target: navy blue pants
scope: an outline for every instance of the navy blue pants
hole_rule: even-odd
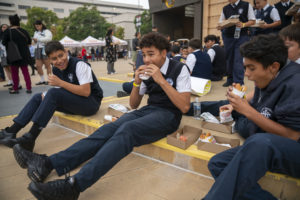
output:
[[[239,39],[236,39],[225,36],[225,34],[222,34],[222,38],[223,38],[226,55],[227,75],[227,81],[229,84],[236,83],[244,84],[244,72],[243,59],[240,53],[240,46],[244,43],[248,41],[249,41],[249,36],[245,35],[241,35]]]
[[[50,157],[51,162],[59,177],[77,167],[85,161],[89,160],[75,176],[76,182],[79,189],[82,192],[92,185],[113,167],[118,162],[132,151],[133,147],[151,143],[156,141],[177,130],[180,123],[180,119],[176,118],[174,114],[166,109],[153,106],[146,106],[140,109],[124,115],[116,121],[105,125],[101,127],[90,136],[79,141],[71,146],[67,149],[51,156]]]
[[[300,143],[289,139],[272,134],[266,133],[258,133],[248,138],[242,146],[227,150],[212,157],[208,165],[210,171],[215,180],[215,182],[210,190],[204,199],[209,200],[223,199],[226,200],[236,200],[240,199],[247,200],[256,200],[260,199],[273,200],[277,200],[270,193],[262,189],[257,182],[268,171],[286,174],[300,179],[300,162],[299,158],[300,152]]]
[[[4,70],[2,65],[0,63],[0,78],[4,80],[3,81],[5,80],[5,75]]]
[[[125,92],[129,94],[131,94],[131,93],[133,86],[133,81],[129,82],[126,82],[122,84],[122,87]]]
[[[74,94],[64,89],[60,88],[51,88],[47,93],[42,101],[41,93],[35,94],[18,115],[13,121],[24,127],[30,122],[30,120],[42,127],[46,127],[47,124],[53,115],[55,111],[60,111],[69,114],[73,114],[82,115],[86,116],[95,114],[99,109],[101,102],[97,102],[93,97],[85,97]]]

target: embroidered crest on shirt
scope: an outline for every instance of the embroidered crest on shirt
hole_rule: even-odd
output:
[[[173,80],[171,78],[167,78],[166,81],[171,85],[173,85]]]
[[[262,108],[260,113],[264,116],[269,119],[272,115],[272,111],[273,112],[270,108],[264,107]]]
[[[68,79],[69,77],[70,82],[73,82],[73,74],[69,73],[71,74],[68,74]]]
[[[241,7],[238,11],[239,14],[242,14],[243,13],[243,9]]]

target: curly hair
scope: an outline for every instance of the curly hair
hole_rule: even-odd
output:
[[[275,62],[278,62],[280,65],[280,69],[286,64],[288,56],[288,52],[283,40],[277,35],[273,34],[270,34],[266,35],[259,35],[255,37],[251,40],[241,45],[240,50],[242,56],[249,59],[252,59],[262,64],[264,68],[266,68]]]
[[[140,43],[140,47],[141,49],[145,47],[149,47],[153,46],[161,51],[166,49],[167,53],[170,49],[170,44],[166,37],[163,35],[159,33],[155,32],[151,32],[143,36]]]

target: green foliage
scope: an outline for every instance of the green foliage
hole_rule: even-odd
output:
[[[76,40],[81,40],[85,39],[88,35],[95,37],[95,38],[104,37],[108,28],[112,25],[108,23],[107,23],[104,17],[101,16],[100,13],[95,6],[84,5],[84,6],[78,8],[70,14],[70,16],[66,18],[64,24],[65,30],[65,34],[72,38]]]
[[[56,25],[58,21],[58,19],[57,14],[50,10],[45,10],[41,8],[37,7],[33,7],[30,9],[26,9],[28,20],[26,24],[22,24],[21,26],[28,31],[32,37],[35,30],[33,25],[36,20],[41,20],[50,31],[51,29],[51,27]]]
[[[145,10],[141,15],[141,22],[140,31],[142,35],[143,35],[152,31],[152,16],[149,10]],[[136,19],[134,19],[134,24],[136,24]],[[136,29],[136,33],[138,31],[137,27]]]
[[[117,27],[114,33],[115,36],[121,39],[124,39],[124,28],[122,27]]]

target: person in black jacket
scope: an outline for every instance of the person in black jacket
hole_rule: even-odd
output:
[[[244,58],[245,76],[255,84],[255,92],[250,102],[237,96],[232,93],[231,88],[229,88],[227,95],[230,105],[226,105],[226,107],[243,115],[248,119],[247,128],[250,134],[242,146],[233,148],[218,154],[209,161],[208,167],[215,181],[212,187],[204,199],[206,200],[225,199],[260,199],[277,200],[274,196],[261,188],[257,182],[268,171],[286,174],[300,179],[300,165],[299,161],[300,147],[300,65],[293,62],[287,62],[288,52],[283,40],[279,36],[273,35],[261,35],[252,39],[252,41],[245,43],[241,48],[241,53]]]
[[[68,58],[68,53],[60,43],[56,41],[52,41],[46,44],[45,50],[47,55],[54,66],[53,69],[53,75],[49,76],[49,85],[56,86],[46,92],[35,94],[14,120],[14,124],[0,131],[0,144],[3,144],[9,147],[12,147],[16,144],[20,144],[27,150],[32,151],[34,147],[36,139],[42,130],[47,124],[53,115],[55,111],[59,111],[70,114],[74,114],[87,116],[95,114],[99,109],[103,96],[103,92],[94,74],[91,69],[90,65],[77,58],[71,57]],[[28,133],[24,134],[22,137],[16,138],[17,133],[30,122],[32,121],[33,125]]]
[[[171,60],[167,58],[167,54],[169,47],[169,43],[165,37],[161,34],[152,32],[143,36],[140,44],[143,54],[145,65],[139,67],[135,72],[135,79],[130,97],[130,104],[133,109],[137,109],[140,104],[144,94],[149,94],[148,105],[132,112],[126,113],[117,120],[101,127],[88,137],[79,141],[63,151],[48,157],[29,152],[18,145],[14,146],[14,153],[20,166],[28,166],[28,174],[32,181],[29,186],[29,190],[39,199],[46,199],[51,200],[58,199],[66,199],[73,200],[78,199],[79,194],[89,188],[113,167],[117,163],[131,152],[135,146],[139,146],[154,142],[174,132],[179,126],[183,112],[184,113],[188,111],[190,104],[190,75],[186,66],[182,63]],[[59,175],[66,174],[88,160],[88,162],[74,176],[52,182],[41,183],[49,174],[54,168]],[[147,80],[140,79],[140,74],[146,74],[151,77]]]
[[[3,37],[2,43],[6,46],[6,50],[8,46],[8,42],[11,40],[15,42],[18,48],[21,55],[22,59],[13,62],[8,59],[8,63],[11,67],[12,78],[13,82],[13,86],[12,90],[9,91],[10,94],[17,94],[19,93],[18,88],[19,90],[19,76],[18,74],[19,68],[21,69],[25,80],[27,90],[25,91],[28,93],[32,93],[31,88],[31,81],[30,76],[28,70],[28,65],[31,61],[31,56],[29,50],[29,46],[31,43],[31,39],[27,31],[22,28],[20,28],[20,19],[17,14],[12,16],[9,16],[10,25],[11,25],[9,29],[5,30]],[[8,51],[7,50],[7,54],[14,53]]]
[[[273,30],[278,32],[285,27],[291,24],[293,16],[289,16],[285,14],[288,9],[294,5],[294,3],[292,1],[288,0],[280,0],[278,3],[274,4],[275,8],[277,9],[280,16],[281,21],[281,25],[277,27],[273,28],[275,29]]]

